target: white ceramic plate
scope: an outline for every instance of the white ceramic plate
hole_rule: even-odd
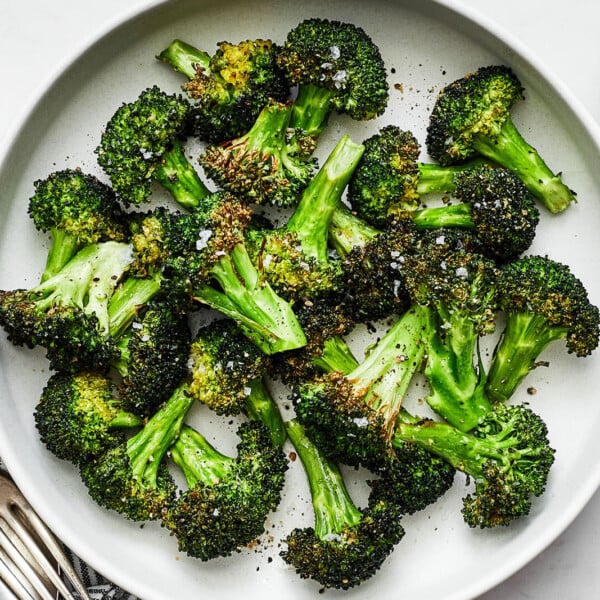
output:
[[[152,57],[176,36],[209,50],[219,41],[268,36],[281,42],[287,30],[306,17],[321,16],[354,22],[364,27],[380,46],[391,73],[391,102],[387,113],[376,122],[357,124],[342,118],[334,118],[320,148],[324,154],[344,130],[358,141],[391,121],[414,132],[422,141],[434,95],[444,84],[479,66],[500,62],[512,65],[526,87],[527,100],[515,107],[515,121],[554,169],[563,171],[565,181],[578,192],[579,203],[557,218],[544,215],[534,250],[570,264],[587,286],[594,301],[600,304],[600,240],[596,234],[600,211],[595,192],[600,187],[598,135],[589,121],[531,58],[487,24],[480,24],[449,2],[407,0],[364,2],[353,0],[324,2],[185,0],[159,3],[118,26],[79,55],[44,94],[3,153],[0,169],[0,288],[7,289],[35,285],[42,267],[46,240],[35,231],[25,212],[33,181],[58,168],[78,166],[100,175],[93,153],[103,125],[121,102],[134,99],[143,88],[158,82],[165,90],[177,90],[181,79]],[[51,457],[39,443],[31,414],[48,374],[43,353],[15,348],[0,338],[0,453],[17,481],[43,518],[78,554],[98,570],[144,600],[165,600],[199,596],[228,599],[242,594],[249,598],[284,596],[291,599],[314,598],[319,586],[299,579],[279,558],[279,541],[291,527],[312,521],[303,473],[296,467],[290,473],[286,495],[279,511],[270,518],[269,531],[261,546],[227,559],[206,564],[177,553],[175,542],[156,524],[140,526],[97,507],[89,499],[72,467]],[[547,492],[529,517],[497,532],[467,529],[460,516],[460,499],[465,492],[461,477],[452,491],[431,509],[405,520],[406,536],[377,576],[353,591],[338,594],[350,598],[466,599],[478,595],[512,574],[549,544],[574,518],[599,484],[600,468],[596,455],[600,407],[594,400],[598,382],[598,356],[577,360],[556,346],[546,354],[552,368],[535,371],[528,383],[538,389],[535,398],[521,392],[519,400],[530,400],[547,421],[557,458]],[[231,438],[229,428],[214,421],[211,425]],[[360,497],[361,490],[351,484],[350,489]]]

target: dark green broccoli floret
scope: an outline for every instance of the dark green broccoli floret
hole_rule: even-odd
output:
[[[505,168],[496,168],[486,165],[481,165],[455,174],[453,195],[460,203],[439,207],[423,208],[413,212],[411,216],[417,228],[464,227],[473,230],[480,243],[480,250],[486,255],[501,262],[515,259],[528,249],[533,241],[539,220],[539,211],[534,199],[518,177]]]
[[[38,345],[45,348],[52,369],[69,371],[88,368],[102,369],[107,368],[115,354],[114,342],[111,336],[108,309],[108,305],[115,288],[132,259],[131,246],[125,243],[109,241],[85,246],[57,274],[29,290],[20,289],[0,292],[0,323],[7,331],[9,339],[17,345],[24,345],[31,348]]]
[[[448,192],[454,190],[454,176],[464,170],[472,167],[476,162],[458,166],[447,166],[418,162],[420,151],[420,145],[413,134],[394,125],[389,125],[384,127],[363,142],[366,149],[348,185],[348,200],[356,214],[374,227],[383,228],[392,221],[409,216],[415,210],[420,207],[420,199],[422,195],[437,192]]]
[[[296,570],[300,577],[313,579],[328,588],[348,589],[362,583],[374,575],[404,535],[399,513],[393,504],[388,504],[382,500],[373,503],[367,508],[359,509],[350,497],[338,467],[324,456],[318,447],[312,442],[299,422],[294,420],[287,423],[288,434],[302,462],[308,479],[314,510],[314,527],[296,528],[285,539],[287,547],[281,554],[282,558]]]
[[[193,131],[201,140],[217,143],[236,138],[247,132],[252,126],[258,115],[271,99],[284,103],[290,96],[290,86],[284,73],[277,65],[278,45],[267,39],[244,40],[236,44],[220,42],[213,56],[180,40],[175,40],[157,56],[189,79],[183,88],[193,102],[193,109],[191,114]]]
[[[160,518],[165,508],[174,503],[177,487],[163,460],[167,452],[178,436],[187,413],[195,401],[187,389],[187,385],[182,383],[160,409],[149,418],[141,430],[127,440],[111,448],[101,455],[83,463],[80,468],[80,474],[91,496],[99,505],[118,512],[135,521],[153,520]]]
[[[439,456],[474,480],[476,490],[464,498],[462,514],[466,523],[472,527],[486,528],[509,524],[515,519],[529,514],[532,504],[532,496],[539,496],[544,492],[550,470],[554,460],[554,450],[550,447],[546,425],[541,418],[524,405],[510,406],[499,404],[490,411],[471,432],[465,433],[448,424],[426,420],[416,423],[414,417],[401,415],[396,430],[394,441],[401,449],[406,444],[415,444],[425,450]]]
[[[360,27],[353,24],[320,18],[311,18],[301,22],[289,32],[278,58],[278,63],[287,74],[291,82],[298,85],[291,123],[292,128],[299,128],[312,135],[317,135],[323,130],[332,111],[344,113],[356,120],[368,120],[382,114],[387,106],[388,88],[385,65],[379,49],[370,36]]]
[[[185,208],[194,207],[199,198],[207,194],[206,187],[185,155],[181,143],[189,128],[191,105],[180,96],[168,94],[154,86],[143,91],[135,101],[122,104],[108,122],[102,135],[100,144],[96,150],[99,163],[109,177],[115,191],[123,202],[138,205],[149,200],[152,190],[153,182],[157,182],[172,194],[175,200]]]
[[[193,341],[190,351],[190,363],[191,375],[190,392],[200,401],[208,406],[218,414],[234,415],[243,410],[247,399],[251,392],[251,383],[265,375],[269,367],[268,357],[244,335],[234,321],[227,319],[218,319],[199,329]]]
[[[302,195],[297,206],[285,225],[275,230],[250,229],[247,236],[249,249],[260,269],[277,292],[290,299],[311,298],[341,286],[339,261],[331,258],[328,243],[328,228],[333,215],[340,202],[348,181],[363,151],[362,145],[356,144],[346,135],[340,139]]]
[[[334,212],[329,231],[330,240],[342,257],[342,278],[345,283],[345,292],[341,302],[349,317],[357,322],[373,321],[395,314],[402,314],[411,304],[405,289],[401,269],[405,254],[411,250],[416,241],[416,231],[409,220],[399,220],[392,223],[384,230],[375,229],[351,211],[344,205],[340,205]]]
[[[176,311],[169,303],[162,301],[154,301],[148,304],[140,316],[134,320],[128,330],[120,338],[117,343],[119,357],[111,363],[121,376],[118,386],[121,402],[137,414],[147,416],[153,414],[160,405],[168,399],[187,374],[191,339],[191,334],[187,316]]]
[[[512,120],[510,112],[515,102],[523,98],[523,89],[519,80],[512,70],[505,66],[495,65],[481,68],[449,84],[440,92],[432,111],[427,131],[426,146],[431,157],[445,165],[458,163],[479,154],[514,172],[537,199],[554,214],[563,211],[575,200],[575,194],[562,182],[560,174],[554,174],[536,151],[522,136]]]
[[[50,377],[44,388],[34,413],[35,422],[41,440],[52,453],[59,458],[78,464],[89,460],[122,441],[121,430],[141,425],[141,418],[123,409],[120,399],[116,398],[111,381],[107,376],[93,372],[86,372],[75,374],[59,372]]]
[[[171,451],[173,459],[185,475],[189,489],[181,494],[177,500],[163,512],[162,522],[176,537],[181,551],[205,561],[221,556],[227,556],[252,542],[264,532],[264,525],[267,514],[278,506],[288,466],[286,458],[281,447],[273,443],[267,428],[259,422],[248,422],[241,425],[238,430],[240,440],[235,457],[226,456],[217,450],[196,430],[185,426]]]
[[[414,444],[402,443],[399,439],[394,439],[394,454],[377,472],[379,478],[368,483],[372,489],[369,499],[369,504],[375,504],[381,501],[395,505],[402,514],[412,514],[421,510],[434,503],[440,498],[453,486],[456,470],[449,462]]]
[[[463,431],[471,430],[492,407],[484,391],[485,383],[485,373],[478,359],[479,340],[483,336],[494,331],[497,308],[498,271],[494,262],[474,252],[450,249],[443,244],[425,241],[412,253],[407,253],[403,268],[405,285],[424,324],[422,334],[427,356],[424,372],[431,391],[425,399],[431,407],[453,426]]]
[[[111,240],[122,242],[126,240],[127,234],[119,203],[112,189],[100,181],[94,176],[83,172],[79,169],[66,169],[51,173],[45,180],[35,180],[34,185],[35,191],[29,201],[28,212],[38,230],[51,233],[51,242],[44,271],[40,281],[44,281],[57,273],[84,246],[94,243]]]
[[[244,197],[255,204],[283,206],[294,205],[312,177],[316,162],[311,156],[315,143],[300,130],[291,132],[289,125],[292,107],[289,103],[283,103],[272,100],[262,110],[248,132],[241,136],[222,143],[209,146],[199,159],[205,173],[221,188]]]
[[[363,361],[349,373],[331,372],[300,383],[294,390],[292,397],[298,419],[306,428],[309,434],[327,455],[341,462],[354,465],[361,464],[372,469],[378,469],[391,453],[391,442],[398,412],[412,378],[420,368],[425,357],[426,345],[421,338],[424,323],[419,311],[410,310],[403,314],[379,341],[371,348]]]
[[[598,345],[600,318],[598,308],[591,303],[584,285],[574,274],[568,266],[544,256],[527,256],[506,265],[502,268],[498,283],[500,308],[504,312],[506,323],[501,339],[495,350],[488,374],[487,392],[491,399],[498,402],[504,402],[511,397],[517,388],[530,371],[539,365],[538,358],[544,349],[553,341],[564,340],[569,352],[581,357],[589,355]]]

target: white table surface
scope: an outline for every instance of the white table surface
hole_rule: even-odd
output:
[[[143,0],[100,0],[93,2],[82,0],[0,0],[0,144],[14,122],[21,116],[23,91],[28,88],[33,90],[47,82],[49,75],[86,41],[135,8],[147,3]],[[476,10],[487,19],[493,21],[531,51],[552,73],[566,85],[574,96],[594,118],[600,121],[600,40],[598,36],[600,5],[596,0],[461,0],[464,5]],[[533,600],[586,600],[600,597],[600,565],[597,539],[600,529],[600,493],[596,493],[584,510],[568,529],[544,552],[511,578],[480,598],[487,600],[526,599]]]

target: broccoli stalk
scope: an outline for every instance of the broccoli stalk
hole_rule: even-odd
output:
[[[160,517],[164,509],[174,501],[176,486],[162,459],[178,436],[187,413],[195,401],[186,384],[181,384],[164,404],[146,422],[142,429],[132,437],[95,458],[82,464],[80,470],[82,478],[92,498],[100,505],[123,514],[128,518],[137,521],[156,519]]]
[[[287,438],[287,435],[281,413],[266,384],[264,378],[257,378],[249,384],[249,392],[246,396],[244,410],[247,415],[251,420],[259,422],[266,426],[271,436],[272,441],[274,445],[281,447]]]
[[[598,308],[591,303],[583,283],[576,277],[568,266],[546,257],[538,256],[527,256],[506,265],[501,270],[498,286],[499,292],[499,304],[505,315],[505,328],[499,343],[495,349],[488,374],[486,390],[490,398],[496,402],[505,402],[510,398],[530,371],[539,365],[538,358],[546,347],[553,342],[563,340],[569,352],[581,357],[589,355],[598,345],[600,318]]]
[[[541,495],[545,489],[548,475],[554,460],[554,451],[549,444],[546,426],[542,419],[524,405],[509,406],[500,404],[488,413],[470,433],[464,433],[449,424],[427,420],[421,421],[404,411],[400,414],[394,437],[393,444],[401,448],[408,444],[413,444],[444,459],[475,481],[475,492],[464,497],[462,513],[466,523],[472,527],[486,528],[509,524],[514,519],[529,514],[532,505],[531,497]]]
[[[427,347],[421,336],[425,325],[420,310],[409,310],[401,316],[380,340],[372,347],[364,360],[349,373],[331,372],[299,384],[292,395],[298,419],[327,455],[348,464],[361,464],[370,468],[378,468],[391,452],[390,443],[396,423],[397,415],[411,380],[422,364]]]
[[[381,502],[360,510],[350,496],[339,468],[322,454],[318,446],[314,444],[297,419],[286,422],[286,429],[306,472],[314,510],[314,527],[294,529],[286,538],[287,549],[281,552],[282,558],[295,568],[300,577],[313,579],[328,588],[351,588],[372,577],[405,534],[398,515],[391,506]]]
[[[562,181],[560,174],[554,174],[537,151],[523,137],[513,122],[510,112],[514,103],[523,97],[522,85],[516,76],[508,67],[495,65],[481,68],[451,83],[440,92],[431,114],[426,143],[430,155],[443,165],[457,163],[478,154],[514,172],[534,196],[552,213],[563,212],[575,199],[575,194]]]
[[[264,532],[264,524],[268,513],[276,508],[280,500],[287,463],[285,456],[280,446],[273,443],[266,427],[259,422],[249,422],[241,425],[237,432],[240,438],[236,458],[225,455],[212,446],[200,432],[185,425],[171,451],[174,462],[181,468],[187,482],[188,490],[181,494],[177,501],[163,511],[163,523],[177,538],[180,550],[205,561],[221,556],[227,556],[249,544]]]

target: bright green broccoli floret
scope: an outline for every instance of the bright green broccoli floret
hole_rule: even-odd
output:
[[[170,95],[154,86],[143,91],[134,102],[122,104],[108,122],[102,135],[100,144],[96,150],[99,163],[110,178],[113,188],[124,203],[138,205],[148,200],[152,192],[153,182],[157,182],[167,190],[179,204],[186,208],[195,206],[197,199],[207,194],[206,187],[185,155],[181,142],[188,132],[191,107],[188,102],[178,95]]]
[[[285,225],[275,230],[250,229],[247,236],[249,248],[260,269],[277,292],[292,300],[311,298],[341,286],[339,261],[331,258],[328,242],[328,228],[334,212],[340,203],[348,181],[363,151],[362,145],[356,144],[346,135],[340,139],[302,195],[297,206]]]
[[[78,464],[89,460],[122,441],[121,430],[140,426],[142,422],[139,417],[123,409],[120,399],[115,396],[113,386],[109,378],[105,375],[93,372],[86,372],[75,374],[60,372],[51,376],[45,386],[34,413],[35,422],[41,440],[52,453],[59,458]]]
[[[111,240],[122,242],[128,237],[119,202],[112,189],[100,181],[94,176],[83,172],[79,169],[65,169],[51,173],[45,180],[35,180],[34,185],[35,191],[29,201],[28,212],[38,230],[51,233],[51,242],[44,271],[41,278],[42,282],[54,275],[84,246],[99,242]]]
[[[474,480],[475,490],[464,498],[462,514],[466,523],[472,527],[486,528],[509,524],[515,519],[529,514],[533,496],[539,496],[544,492],[550,470],[554,460],[554,451],[549,444],[547,427],[541,418],[524,405],[510,406],[499,404],[485,416],[471,432],[465,433],[445,423],[426,420],[419,422],[409,415],[400,415],[393,443],[402,448],[407,444],[415,444],[425,450],[439,456]]]
[[[115,354],[114,341],[111,336],[108,305],[115,288],[132,260],[131,246],[125,243],[109,241],[89,245],[80,250],[57,274],[29,290],[20,289],[0,292],[0,323],[7,331],[9,339],[16,345],[24,345],[31,348],[38,345],[45,348],[52,369],[70,371],[91,368],[98,369],[107,368]]]
[[[568,266],[544,256],[526,256],[504,266],[501,271],[498,284],[499,294],[498,304],[505,315],[506,325],[501,339],[495,350],[489,370],[486,390],[491,399],[498,402],[504,402],[509,399],[530,371],[541,364],[538,359],[543,350],[554,341],[564,340],[569,352],[581,357],[589,355],[598,345],[600,318],[598,308],[591,303],[583,283],[574,274]]]
[[[303,464],[309,484],[314,510],[314,527],[296,528],[284,540],[288,547],[280,553],[282,558],[296,570],[300,577],[313,579],[327,588],[349,589],[362,583],[374,575],[405,534],[400,522],[400,516],[394,505],[381,500],[363,509],[359,509],[350,497],[339,469],[336,464],[327,459],[311,440],[297,419],[287,423],[288,434]]]
[[[185,425],[171,451],[173,459],[185,475],[189,489],[181,494],[177,500],[163,512],[162,522],[176,537],[181,551],[205,561],[221,556],[227,556],[256,540],[265,531],[265,520],[270,512],[278,506],[288,466],[286,458],[280,446],[274,444],[266,426],[257,422],[248,422],[241,425],[238,430],[239,440],[236,457],[224,455],[213,447],[200,432]]]
[[[294,129],[299,128],[311,135],[319,135],[325,126],[331,111],[347,114],[356,121],[372,119],[382,114],[387,106],[389,86],[387,82],[385,65],[380,50],[364,29],[353,24],[320,18],[311,18],[301,22],[289,32],[278,58],[278,63],[287,74],[292,83],[298,85],[297,97],[294,102],[293,113],[290,125]]]
[[[575,194],[562,182],[560,174],[554,174],[536,151],[522,136],[513,122],[510,112],[515,102],[523,98],[523,89],[519,80],[511,69],[505,66],[495,65],[481,68],[449,84],[440,92],[432,111],[428,128],[426,142],[427,149],[432,158],[445,165],[458,163],[479,154],[514,172],[535,197],[554,214],[563,211],[575,200]]]
[[[405,286],[425,324],[422,331],[426,355],[424,374],[429,384],[430,392],[426,398],[429,405],[449,423],[460,430],[465,431],[471,430],[492,407],[485,393],[485,374],[478,358],[479,341],[481,337],[494,331],[497,306],[498,273],[495,263],[479,254],[465,250],[453,250],[440,243],[425,241],[415,252],[407,254],[403,267]]]
[[[148,419],[142,429],[127,440],[111,448],[101,455],[83,463],[80,468],[81,477],[87,487],[91,497],[100,505],[120,513],[134,521],[154,520],[160,518],[165,508],[172,505],[175,500],[177,487],[163,460],[165,455],[178,436],[187,413],[195,401],[185,383],[180,385],[172,395],[154,415]]]
[[[341,462],[354,465],[360,464],[376,470],[386,461],[391,453],[391,442],[398,412],[412,378],[420,368],[425,357],[426,345],[421,338],[424,323],[419,311],[410,310],[403,314],[379,341],[371,348],[363,361],[349,373],[331,372],[300,383],[293,392],[292,397],[298,419],[306,428],[309,434],[327,455]]]
[[[200,401],[208,406],[218,414],[234,415],[242,411],[251,392],[251,383],[265,375],[269,367],[269,358],[243,334],[235,322],[229,319],[218,319],[199,329],[191,346],[190,355],[191,375],[190,392]]]
[[[517,176],[505,168],[496,168],[482,164],[455,174],[453,196],[460,202],[439,207],[423,208],[412,213],[411,217],[418,229],[449,227],[461,227],[472,229],[480,243],[481,252],[499,262],[503,262],[517,258],[530,247],[534,239],[539,219],[539,211],[533,197]]]
[[[255,204],[283,206],[291,206],[296,204],[300,195],[307,186],[313,174],[316,162],[311,156],[315,143],[300,130],[294,131],[290,129],[291,104],[272,100],[265,106],[248,132],[241,136],[222,143],[209,146],[199,159],[205,173],[221,188],[244,197]]]
[[[191,118],[194,132],[202,140],[213,143],[218,143],[239,137],[249,130],[263,108],[273,99],[283,103],[290,97],[290,86],[285,75],[277,65],[278,45],[267,39],[244,40],[236,44],[220,42],[213,56],[180,40],[175,40],[157,57],[188,77],[188,81],[183,88],[193,103]]]

